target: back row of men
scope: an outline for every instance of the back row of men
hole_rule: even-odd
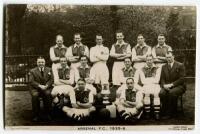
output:
[[[174,61],[174,58],[171,47],[165,44],[165,39],[164,35],[158,35],[158,45],[152,49],[144,42],[144,38],[142,35],[138,35],[138,43],[132,50],[129,44],[123,41],[124,36],[122,32],[116,32],[117,43],[113,45],[109,54],[109,49],[102,44],[103,40],[102,35],[96,35],[96,41],[97,45],[89,50],[88,47],[82,44],[80,34],[75,34],[74,36],[75,44],[68,48],[63,45],[63,38],[60,34],[56,38],[56,45],[50,48],[50,57],[53,63],[52,66],[52,76],[50,69],[45,69],[45,60],[39,57],[37,61],[38,67],[30,71],[30,81],[32,86],[31,91],[34,116],[37,117],[39,109],[38,106],[38,96],[41,95],[46,96],[51,95],[51,97],[43,97],[47,112],[50,108],[50,104],[49,100],[52,96],[53,102],[62,106],[62,110],[69,116],[77,119],[81,119],[83,115],[89,115],[89,113],[95,111],[97,107],[93,107],[94,96],[97,96],[95,101],[98,102],[98,97],[104,87],[108,86],[109,73],[106,62],[111,55],[115,60],[112,72],[112,82],[116,91],[116,100],[114,104],[106,108],[112,114],[115,107],[123,119],[138,118],[141,114],[144,105],[145,114],[147,118],[150,116],[150,103],[151,105],[150,95],[154,95],[153,103],[154,117],[159,120],[160,116],[160,99],[162,106],[162,115],[167,118],[175,115],[178,96],[185,92],[184,76],[185,72],[185,68],[181,63]],[[63,104],[67,99],[65,98],[70,98],[71,106],[64,106]],[[88,58],[93,64],[92,68],[88,64]],[[51,90],[46,90],[50,88],[54,88]],[[37,79],[37,74],[39,75]]]

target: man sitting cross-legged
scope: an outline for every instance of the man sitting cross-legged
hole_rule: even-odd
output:
[[[125,120],[135,120],[139,119],[142,113],[143,101],[143,95],[142,91],[138,90],[134,87],[134,79],[132,78],[128,78],[126,81],[126,86],[124,86],[120,87],[122,92],[121,93],[119,102],[115,105],[117,105],[117,110],[119,113],[121,118]]]
[[[94,95],[92,91],[86,87],[86,81],[84,79],[80,78],[77,82],[77,86],[74,90],[70,95],[70,97],[72,108],[64,105],[63,110],[65,112],[67,116],[73,119],[78,121],[83,120],[88,117],[90,116],[91,112],[93,112],[95,111],[95,107],[92,105],[94,101]]]
[[[54,80],[54,87],[51,93],[52,97],[54,98],[53,100],[54,104],[56,104],[61,109],[64,104],[64,102],[69,102],[69,100],[68,98],[71,91],[72,93],[73,89],[72,85],[74,84],[75,71],[72,67],[71,69],[71,63],[66,60],[66,58],[61,58],[60,61],[60,66],[59,66],[53,70]]]

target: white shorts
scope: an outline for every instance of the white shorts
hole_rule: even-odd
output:
[[[89,112],[90,114],[89,109],[80,109],[72,108],[71,111],[73,113],[78,116],[78,115],[89,116]]]
[[[116,93],[119,98],[121,94],[123,89],[126,89],[126,84],[122,84],[117,90]]]
[[[117,60],[115,63],[114,61],[112,72],[112,79],[113,85],[120,85],[121,80],[120,75],[120,73],[119,73],[122,69],[124,66],[124,62],[122,61],[118,62]]]
[[[54,86],[54,87],[51,93],[52,96],[57,96],[55,95],[59,94],[62,95],[60,94],[69,95],[69,92],[73,91],[73,87],[69,85],[57,85],[59,86]]]
[[[90,112],[92,112],[96,110],[96,109],[93,105],[92,107],[83,109],[84,108],[72,108],[65,106],[64,106],[62,110],[63,110],[63,113],[64,111],[67,115],[71,115],[75,114],[77,116],[81,115],[85,116],[89,116],[90,114]]]
[[[90,75],[91,79],[93,79],[95,82],[95,84],[107,84],[109,79],[109,71],[107,66],[106,63],[102,63],[101,62],[97,63],[93,64],[93,65],[91,69],[91,77]]]
[[[60,66],[60,63],[53,63],[52,66],[52,70],[54,70]]]
[[[80,62],[76,62],[78,63],[71,63],[71,67],[75,69],[76,69],[80,66]]]
[[[124,105],[120,104],[118,106],[117,104],[117,109],[119,112],[124,111],[129,114],[136,114],[137,110],[136,112],[136,107],[125,107]]]
[[[144,67],[146,63],[144,62],[136,63],[138,62],[134,63],[133,67],[137,69],[140,69]]]
[[[145,95],[150,95],[150,94],[158,96],[161,89],[159,84],[148,84],[143,86],[143,90]]]
[[[86,84],[86,88],[90,89],[93,94],[96,95],[97,93],[96,88],[91,84]]]

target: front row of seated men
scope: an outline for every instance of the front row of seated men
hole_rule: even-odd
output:
[[[83,120],[92,115],[96,118],[94,112],[98,113],[101,111],[100,115],[112,115],[111,111],[117,111],[119,117],[125,120],[135,120],[139,119],[144,111],[145,116],[148,120],[152,109],[156,120],[160,119],[160,114],[164,120],[175,116],[176,114],[178,96],[182,95],[186,89],[184,79],[185,69],[183,64],[175,61],[172,52],[166,54],[167,63],[160,68],[155,65],[153,59],[152,55],[146,55],[146,65],[141,69],[136,70],[132,65],[131,59],[127,58],[124,61],[124,67],[119,74],[121,82],[121,86],[117,89],[116,94],[115,102],[112,102],[112,106],[111,110],[104,107],[99,108],[97,102],[103,101],[101,92],[97,87],[93,79],[91,78],[93,74],[91,72],[90,67],[87,63],[87,57],[85,56],[80,57],[81,64],[76,70],[71,67],[71,63],[64,58],[60,58],[60,65],[53,70],[45,66],[45,59],[40,56],[37,60],[37,67],[30,71],[30,91],[32,98],[33,121],[38,121],[39,117],[40,105],[39,97],[43,99],[45,112],[48,120],[51,120],[51,108],[52,104],[59,107],[69,117],[75,120]],[[161,113],[160,110],[160,104],[161,106]],[[114,110],[113,109],[114,104]]]

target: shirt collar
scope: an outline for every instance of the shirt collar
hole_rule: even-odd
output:
[[[142,48],[147,46],[145,42],[144,43],[142,46]],[[136,48],[141,47],[138,43],[136,46]]]
[[[65,44],[62,44],[61,48],[67,48],[63,45]],[[58,45],[56,43],[55,48],[58,48]]]
[[[97,47],[103,47],[103,44],[99,45],[96,44]]]
[[[160,47],[161,48],[167,46],[164,42],[164,45],[162,46],[158,44],[157,44],[156,48]]]
[[[117,40],[116,45],[120,45],[121,46],[125,44],[124,40],[121,42],[123,43],[119,43]]]
[[[173,61],[171,64],[170,62],[170,66],[173,67],[174,63]]]
[[[44,67],[38,67],[38,68],[40,72],[42,68],[42,71],[44,71]]]
[[[83,46],[83,45],[80,41],[80,44],[78,46],[75,42],[74,47]]]

